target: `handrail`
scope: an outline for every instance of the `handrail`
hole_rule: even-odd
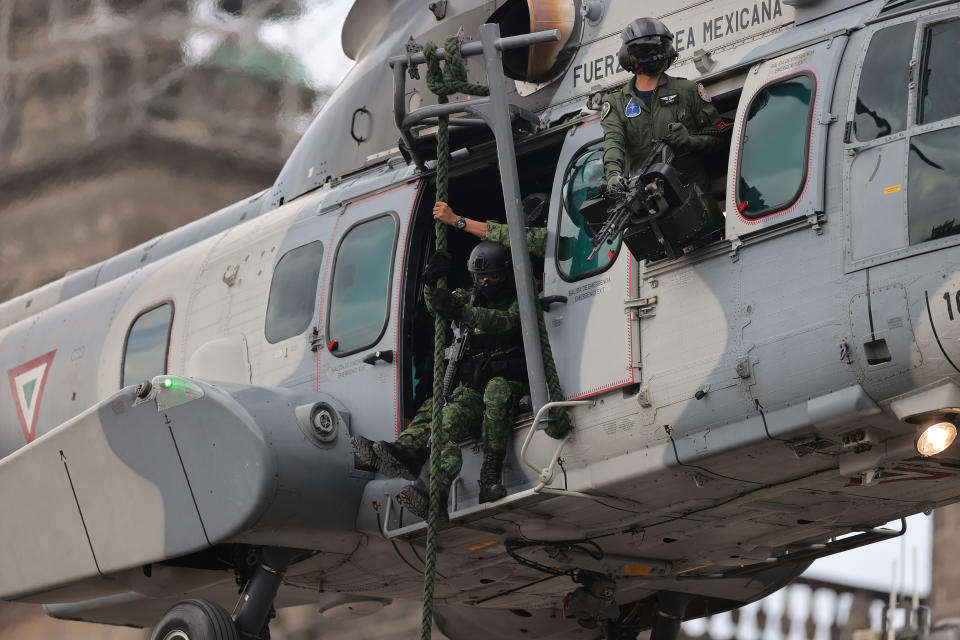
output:
[[[523,463],[538,473],[539,484],[532,490],[537,494],[552,482],[560,453],[567,442],[569,436],[560,439],[548,466],[541,468],[530,462],[527,458],[527,451],[532,440],[534,434],[538,429],[541,420],[545,414],[555,407],[595,406],[596,400],[575,400],[571,401],[555,401],[544,404],[538,411],[529,429],[522,446],[520,456]]]

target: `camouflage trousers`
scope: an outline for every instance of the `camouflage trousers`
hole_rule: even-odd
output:
[[[482,394],[473,388],[461,387],[455,391],[450,401],[442,410],[442,420],[440,433],[441,453],[441,466],[444,484],[449,485],[460,472],[462,465],[460,442],[480,436],[484,450],[504,454],[511,434],[516,403],[524,388],[521,383],[494,376],[486,385]],[[431,427],[433,400],[432,396],[426,400],[403,432],[401,438],[408,436],[415,438]]]

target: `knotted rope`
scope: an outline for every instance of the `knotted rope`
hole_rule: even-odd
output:
[[[434,589],[436,567],[438,526],[441,510],[447,507],[441,503],[440,481],[441,471],[440,431],[442,427],[444,360],[446,323],[440,316],[436,316],[434,342],[434,376],[432,418],[430,441],[430,480],[422,613],[421,640],[430,640],[432,632]],[[460,50],[460,41],[455,35],[444,38],[445,65],[441,66],[436,43],[428,42],[423,51],[427,64],[426,84],[442,105],[449,102],[448,96],[457,93],[478,96],[489,96],[489,88],[485,85],[469,82],[465,65]],[[443,114],[439,119],[437,135],[436,201],[449,202],[449,117]],[[540,338],[544,356],[545,371],[551,400],[562,400],[563,396],[545,327],[542,311],[539,315]],[[554,437],[561,437],[570,431],[569,417],[561,410],[556,417],[558,421],[547,430]],[[436,251],[447,250],[447,226],[439,221],[435,221]],[[437,284],[438,288],[447,288],[447,277],[442,277]]]

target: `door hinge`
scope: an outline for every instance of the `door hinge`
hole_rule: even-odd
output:
[[[635,298],[626,300],[624,310],[634,314],[638,319],[647,318],[655,316],[655,309],[658,301],[657,296],[642,298]]]

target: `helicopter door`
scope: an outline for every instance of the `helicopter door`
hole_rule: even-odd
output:
[[[418,190],[418,184],[410,184],[370,196],[348,204],[340,215],[334,233],[333,250],[329,252],[322,278],[326,284],[320,305],[321,313],[317,336],[318,347],[317,390],[330,394],[345,404],[350,412],[352,433],[393,440],[399,422],[398,391],[398,339],[400,274],[404,252],[398,249],[398,238],[405,237]]]
[[[599,119],[580,125],[566,140],[560,156],[552,193],[545,267],[544,296],[566,296],[566,304],[553,304],[545,316],[552,347],[564,393],[569,398],[582,398],[635,383],[634,351],[639,345],[630,316],[624,312],[624,301],[633,297],[630,253],[622,249],[620,244],[604,245],[592,260],[587,260],[593,248],[591,241],[593,230],[578,211],[585,200],[598,194],[603,177],[602,158],[602,134]]]

